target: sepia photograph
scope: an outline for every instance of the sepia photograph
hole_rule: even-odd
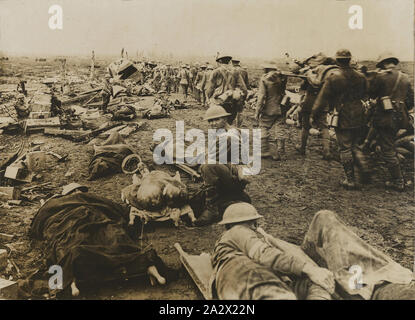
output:
[[[194,317],[226,315],[259,315],[257,300],[415,300],[414,153],[414,0],[0,0],[0,300],[79,300],[158,300],[153,312],[158,317]]]

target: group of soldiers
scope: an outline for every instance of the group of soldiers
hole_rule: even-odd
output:
[[[376,70],[370,71],[354,62],[350,50],[340,49],[333,59],[320,53],[299,64],[300,66],[295,72],[305,76],[300,89],[304,93],[301,104],[300,119],[302,128],[299,143],[295,147],[301,155],[305,155],[310,127],[321,129],[323,149],[323,159],[331,160],[329,127],[334,128],[342,164],[346,178],[339,183],[347,189],[360,189],[361,185],[371,183],[371,170],[368,165],[367,148],[374,136],[382,151],[381,154],[392,178],[386,182],[386,187],[403,192],[405,185],[400,165],[394,145],[394,140],[398,130],[414,128],[410,120],[414,105],[414,91],[408,76],[397,69],[400,60],[388,52],[379,57]],[[263,130],[262,137],[262,156],[280,160],[285,151],[285,140],[286,134],[283,121],[284,107],[283,101],[288,77],[271,64],[264,66],[265,73],[260,81],[256,112],[255,116]],[[275,125],[275,143],[272,147],[269,130]]]
[[[275,63],[263,65],[264,74],[259,81],[255,117],[261,130],[261,157],[279,161],[284,159],[285,143],[288,133],[288,128],[285,122],[285,114],[290,104],[286,99],[288,76],[296,76],[302,79],[300,90],[302,94],[300,117],[301,127],[300,142],[295,146],[300,155],[305,156],[310,127],[321,129],[324,160],[331,160],[329,127],[334,128],[345,177],[339,183],[346,189],[360,189],[362,184],[371,183],[371,169],[368,164],[367,146],[375,136],[378,144],[382,150],[381,154],[390,174],[390,179],[385,183],[386,187],[402,192],[405,187],[401,166],[394,145],[394,139],[398,130],[413,126],[410,119],[414,104],[414,94],[412,85],[407,75],[398,70],[399,59],[390,54],[383,54],[378,60],[376,70],[370,71],[354,62],[350,50],[340,49],[333,58],[320,53],[301,62],[296,60],[297,67],[288,73],[280,70]],[[145,64],[144,80],[150,79],[154,88],[160,92],[168,93],[181,91],[185,98],[190,94],[201,103],[208,106],[205,117],[211,128],[228,130],[241,127],[243,109],[249,86],[247,71],[240,66],[240,62],[228,55],[218,55],[216,59],[217,66],[214,70],[209,64],[192,66],[182,65],[180,69],[167,65]],[[194,224],[199,226],[211,223],[221,218],[226,207],[236,201],[250,202],[249,196],[243,191],[246,184],[237,165],[230,163],[231,155],[230,142],[227,151],[229,164],[222,163],[202,165],[200,169],[205,188],[205,209]],[[109,96],[112,86],[104,86],[103,95]]]

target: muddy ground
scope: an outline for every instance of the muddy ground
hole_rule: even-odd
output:
[[[413,162],[409,160],[405,163],[405,176],[408,182],[407,190],[402,193],[384,190],[383,184],[385,173],[377,168],[374,183],[360,191],[345,191],[339,185],[339,179],[344,177],[342,167],[337,161],[321,161],[321,143],[317,137],[311,137],[306,157],[301,157],[295,152],[294,145],[298,140],[299,129],[291,126],[287,144],[287,153],[284,161],[263,160],[260,175],[254,176],[247,190],[258,210],[264,217],[261,223],[265,230],[271,234],[292,243],[300,244],[313,216],[318,210],[327,209],[337,212],[341,219],[366,241],[405,267],[412,269],[414,253],[413,222],[414,205]],[[92,181],[87,181],[88,165],[93,153],[93,146],[60,138],[54,138],[38,134],[27,136],[21,134],[16,136],[0,135],[0,146],[5,146],[4,152],[16,151],[21,141],[43,140],[42,149],[62,154],[69,154],[67,162],[59,163],[52,157],[47,157],[47,169],[41,172],[41,177],[31,185],[52,181],[54,187],[51,193],[60,193],[63,186],[71,182],[86,184],[92,192],[121,203],[120,190],[131,183],[131,176],[118,174]],[[183,225],[176,227],[168,223],[145,227],[143,247],[152,246],[169,266],[179,269],[181,265],[173,244],[178,241],[186,252],[195,254],[212,251],[215,241],[223,230],[221,226],[215,225],[202,228],[190,229]],[[20,270],[20,277],[15,269],[9,274],[0,274],[0,277],[25,278],[39,266],[44,255],[40,248],[31,245],[27,235],[32,218],[41,203],[37,200],[8,208],[0,207],[0,232],[15,235],[12,245],[11,257]],[[198,299],[203,298],[183,268],[178,279],[164,287],[151,287],[148,281],[133,280],[120,283],[108,283],[99,287],[82,289],[82,299]],[[154,131],[158,128],[168,128],[174,132],[176,120],[184,120],[186,129],[195,128],[207,129],[207,125],[203,120],[204,109],[196,104],[189,109],[173,111],[170,118],[150,120],[137,119],[132,121],[148,121],[144,129],[130,135],[126,140],[140,154],[147,165],[152,165],[152,154],[149,149]],[[244,126],[251,128],[254,124],[252,110],[244,110]],[[185,173],[181,173],[182,179],[188,183],[190,191],[196,191],[201,184],[193,183]],[[176,170],[173,166],[153,167],[173,174]],[[142,98],[140,105],[151,105],[154,97]],[[11,242],[0,240],[0,248]],[[28,89],[37,82],[33,79],[27,85]],[[72,177],[64,177],[68,171],[73,171]],[[379,163],[374,162],[375,167],[379,167]]]

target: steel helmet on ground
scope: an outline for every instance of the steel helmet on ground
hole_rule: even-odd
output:
[[[376,65],[376,67],[380,68],[382,64],[387,61],[390,61],[396,64],[396,66],[399,62],[399,59],[395,57],[392,53],[388,52],[384,52],[379,56],[378,61]]]
[[[211,104],[205,113],[204,121],[205,120],[210,120],[225,117],[231,115],[231,114],[226,111],[222,106],[215,104]]]
[[[223,215],[222,220],[218,224],[222,225],[235,223],[247,221],[256,220],[263,217],[259,215],[255,207],[249,203],[243,202],[235,203],[227,207]]]

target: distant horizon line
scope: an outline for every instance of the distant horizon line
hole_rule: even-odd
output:
[[[92,52],[88,54],[87,53],[67,54],[35,53],[12,53],[5,51],[0,51],[0,56],[9,57],[21,57],[42,58],[47,57],[52,58],[65,57],[90,58]],[[172,58],[167,57],[168,53],[163,54],[149,55],[141,55],[137,58],[158,59],[178,59],[182,58],[199,59],[210,59],[215,60],[213,56],[208,55],[184,54],[183,55],[177,54],[172,54]],[[274,57],[244,57],[240,55],[237,55],[238,59],[242,61],[246,59],[247,60],[286,60],[282,57],[280,58]],[[95,53],[95,59],[99,59],[101,57],[108,58],[121,57],[121,53],[113,53],[97,54]],[[358,58],[357,61],[376,61],[379,57],[366,57],[364,58]],[[397,56],[400,61],[407,62],[415,62],[415,56],[411,59],[402,59]],[[129,60],[134,60],[138,57],[135,55],[129,55]],[[295,58],[305,59],[311,56],[299,57],[301,56]]]

